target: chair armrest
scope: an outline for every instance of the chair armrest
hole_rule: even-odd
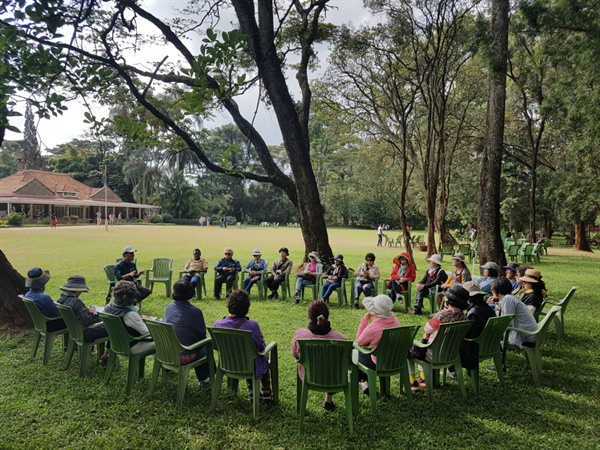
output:
[[[44,316],[45,317],[47,321],[53,321],[61,319],[62,321],[62,317],[60,316],[56,317],[52,317]]]
[[[412,343],[416,346],[422,348],[427,348],[432,344],[430,343],[425,344],[420,341],[416,341],[416,340]]]
[[[510,331],[514,331],[525,334],[533,336],[538,334],[538,330],[534,331],[534,332],[521,329],[513,327],[508,327],[507,330]]]
[[[356,351],[363,354],[372,354],[374,350],[365,348],[361,346],[355,342],[353,342],[353,346]]]
[[[204,339],[193,344],[188,346],[182,345],[181,346],[183,349],[188,350],[194,350],[207,344],[211,344],[211,339],[212,338],[208,337]]]
[[[133,337],[132,335],[132,339],[137,341],[138,340],[143,340],[148,338],[151,337],[150,333],[146,333],[146,334],[139,336]]]
[[[83,328],[86,329],[91,329],[96,328],[100,326],[104,326],[103,322],[98,322],[86,327]]]
[[[263,351],[259,352],[256,352],[260,355],[263,356],[267,355],[270,351],[277,347],[277,343],[275,342],[270,342]]]

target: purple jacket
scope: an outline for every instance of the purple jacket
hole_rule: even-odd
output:
[[[263,335],[257,322],[246,318],[228,316],[214,322],[214,327],[223,328],[230,328],[234,329],[239,322],[240,321],[245,319],[246,321],[239,329],[251,332],[252,340],[255,350],[259,352],[264,350],[266,348],[266,344]],[[255,376],[260,377],[267,372],[269,365],[267,356],[263,356],[255,359]]]

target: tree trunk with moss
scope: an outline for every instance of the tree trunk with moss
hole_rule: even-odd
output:
[[[18,296],[26,293],[25,278],[18,273],[9,262],[4,253],[0,249],[0,325],[4,326],[19,327],[31,327],[32,323],[29,315],[23,303]]]

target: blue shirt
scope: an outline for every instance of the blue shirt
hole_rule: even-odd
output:
[[[267,263],[264,259],[260,258],[259,260],[252,259],[246,266],[244,270],[244,272],[249,273],[253,270],[257,272],[262,274],[267,272]]]
[[[56,305],[50,296],[46,294],[40,289],[31,289],[25,294],[25,298],[29,299],[34,301],[42,313],[47,317],[58,317],[59,315],[58,309]]]
[[[220,260],[219,261],[215,267],[214,270],[220,274],[223,273],[235,273],[233,272],[223,272],[224,267],[225,268],[233,268],[237,271],[235,272],[240,272],[242,271],[241,266],[238,260],[224,258]]]
[[[186,301],[174,301],[167,305],[163,321],[172,325],[176,336],[182,345],[188,346],[193,344],[206,338],[206,327],[202,311],[197,307]],[[181,353],[195,353],[197,350],[191,352],[187,351]]]

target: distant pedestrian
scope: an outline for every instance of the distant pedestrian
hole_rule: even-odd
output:
[[[57,218],[55,214],[52,214],[51,219],[51,228],[56,228],[57,226]]]
[[[383,225],[381,224],[380,223],[377,229],[377,233],[378,237],[377,246],[382,246],[383,230]]]

